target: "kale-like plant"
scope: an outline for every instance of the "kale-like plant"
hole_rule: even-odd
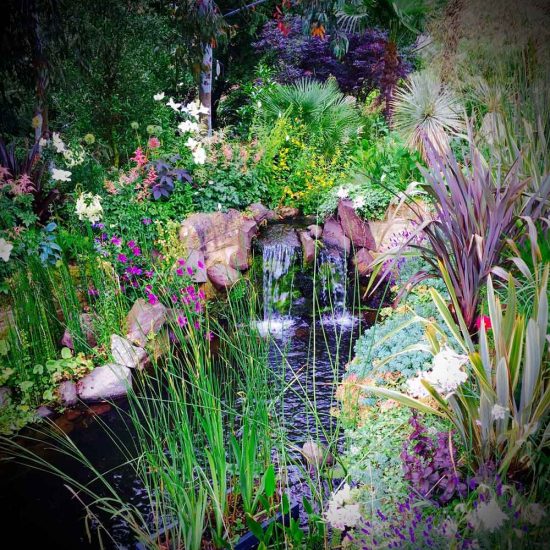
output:
[[[166,160],[160,159],[150,163],[151,167],[153,167],[157,176],[157,181],[153,185],[151,189],[152,196],[156,201],[163,197],[168,198],[173,193],[176,181],[180,182],[185,181],[190,184],[191,184],[193,180],[189,172],[184,169],[173,167],[171,163]],[[176,156],[169,160],[174,162],[178,160]]]

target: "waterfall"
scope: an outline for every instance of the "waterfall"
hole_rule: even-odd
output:
[[[323,316],[323,322],[335,323],[344,325],[353,324],[353,317],[350,315],[347,304],[348,285],[347,268],[347,257],[343,252],[332,248],[325,248],[319,253],[318,275],[320,282],[320,305],[327,311]]]

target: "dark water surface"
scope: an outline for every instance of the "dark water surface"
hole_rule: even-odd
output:
[[[280,380],[284,379],[288,385],[281,411],[283,425],[293,445],[289,452],[292,457],[300,458],[299,447],[310,438],[325,440],[324,434],[318,430],[311,409],[313,405],[327,432],[335,430],[335,419],[330,414],[330,408],[336,405],[333,399],[335,390],[334,381],[341,378],[343,367],[350,357],[350,350],[359,330],[359,325],[343,327],[337,324],[326,323],[310,326],[305,322],[298,321],[273,342],[269,354],[270,364],[275,374]],[[27,549],[85,549],[100,548],[97,539],[88,544],[85,528],[83,507],[63,485],[61,480],[49,474],[14,465],[1,465],[0,470],[0,516],[5,540],[11,535],[21,540],[17,546]],[[70,422],[65,415],[57,420],[67,430],[75,443],[102,473],[121,464],[121,456],[115,445],[111,442],[102,425],[103,421],[129,445],[132,441],[132,430],[114,408],[95,411],[102,413],[98,418],[87,412]],[[110,475],[111,482],[128,500],[147,512],[147,498],[139,484],[122,470]],[[120,520],[111,523],[110,531],[121,549],[133,547],[127,528]],[[81,481],[90,481],[90,475],[69,459],[55,457],[55,464]],[[123,401],[116,404],[124,411],[127,404]],[[294,491],[300,491],[299,484],[296,479]],[[40,450],[53,456],[47,448]],[[99,405],[104,409],[109,406]]]

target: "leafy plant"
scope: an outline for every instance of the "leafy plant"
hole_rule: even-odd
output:
[[[176,168],[171,165],[169,161],[160,159],[149,164],[154,168],[157,175],[157,182],[152,185],[151,190],[152,195],[155,200],[158,200],[163,197],[167,198],[170,197],[174,190],[174,181],[192,183],[193,179],[188,171],[181,168]],[[172,161],[177,160],[175,157]]]
[[[402,87],[395,91],[393,107],[394,111],[393,122],[396,131],[401,134],[407,145],[414,150],[418,150],[426,160],[429,156],[425,146],[426,139],[441,154],[445,154],[449,148],[449,136],[458,134],[464,130],[463,113],[458,99],[452,91],[441,82],[432,71],[425,71],[412,74]]]

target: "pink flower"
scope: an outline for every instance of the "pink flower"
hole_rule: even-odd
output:
[[[483,322],[485,326],[485,330],[492,329],[492,326],[490,317],[485,315],[484,315],[477,317],[475,324],[476,327],[479,331],[481,328],[482,321]]]
[[[137,246],[132,248],[132,252],[135,256],[139,256],[141,255],[141,251],[139,247],[138,248]]]
[[[214,337],[214,333],[212,331],[208,331],[210,332],[207,332],[206,337],[209,341],[212,341]]]
[[[159,302],[158,298],[155,294],[151,293],[150,293],[147,295],[148,301],[151,305],[155,305]]]
[[[126,255],[124,254],[118,254],[117,258],[119,262],[124,264],[127,263],[128,259]]]
[[[178,264],[181,266],[185,266],[186,262],[183,258],[179,258],[181,259],[178,259]]]
[[[196,302],[195,305],[195,312],[199,313],[202,312],[202,306],[200,302]]]
[[[143,224],[147,226],[148,225],[152,224],[152,219],[150,218],[143,218],[142,221]]]
[[[99,291],[93,287],[90,287],[88,290],[88,295],[91,296],[95,296],[95,297],[99,296]]]
[[[130,159],[137,163],[136,164],[139,168],[143,167],[147,162],[147,158],[144,154],[141,148],[142,147],[138,147],[135,152],[133,157]]]
[[[173,303],[177,303],[179,298],[178,297],[177,295],[173,294],[171,297],[171,299]]]
[[[177,318],[178,325],[183,328],[188,322],[187,318],[185,316],[179,315]]]
[[[195,289],[194,286],[190,285],[188,286],[187,286],[185,290],[188,294],[193,295],[195,293]]]
[[[193,275],[193,269],[191,267],[187,267],[187,271],[190,276]]]
[[[148,172],[147,176],[143,182],[145,187],[150,187],[154,185],[156,183],[158,176],[154,168],[155,167],[151,167]]]
[[[184,275],[184,272],[182,268],[177,268],[176,270],[176,274],[181,277],[182,276]]]
[[[145,270],[145,274],[147,278],[152,278],[154,274],[155,273],[151,270],[147,270],[146,272]]]
[[[206,267],[205,266],[203,262],[199,260],[197,263],[198,268],[202,270]]]
[[[201,288],[198,293],[198,297],[202,300],[204,300],[206,297],[205,293]]]
[[[136,266],[131,266],[126,269],[126,271],[129,275],[133,275],[138,276],[142,274],[142,269]]]
[[[200,327],[200,323],[197,319],[194,323],[194,325],[195,329],[199,329]]]
[[[159,139],[156,137],[151,137],[148,141],[148,146],[150,149],[154,149],[160,147],[161,144]]]
[[[130,248],[132,248],[136,246],[136,242],[134,240],[130,240],[129,242],[128,240],[127,246]]]
[[[116,236],[113,236],[111,239],[111,243],[115,245],[116,246],[120,246],[122,242],[120,238]]]

